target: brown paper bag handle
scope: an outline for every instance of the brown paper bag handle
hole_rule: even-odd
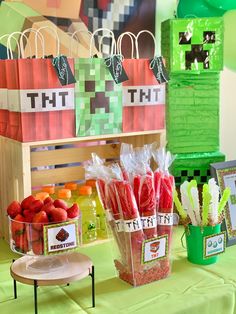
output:
[[[117,44],[118,54],[122,55],[123,57],[122,50],[122,41],[124,37],[125,36],[129,36],[129,37],[131,41],[131,59],[134,59],[134,49],[136,37],[132,32],[125,32],[123,33],[119,36],[117,40]],[[136,51],[135,55],[137,55],[137,48]]]
[[[86,33],[90,35],[90,39],[92,36],[92,32],[91,32],[88,30],[76,30],[75,32],[71,33],[70,32],[71,38],[70,45],[69,56],[72,57],[72,50],[73,38],[75,41],[75,36],[76,38],[79,43],[79,40],[77,36],[78,33]],[[95,45],[94,47],[96,48]]]
[[[47,26],[43,26],[37,29],[37,33],[36,35],[37,37],[40,33],[43,37],[43,33],[42,35],[41,31],[47,29],[49,30],[55,35],[57,44],[57,56],[61,55],[60,54],[60,40],[58,35],[55,29],[51,27]]]
[[[22,57],[22,53],[21,48],[19,44],[18,39],[13,35],[22,35],[22,32],[17,32],[19,31],[15,32],[14,32],[10,34],[7,40],[7,55],[8,59],[13,59],[13,55],[11,43],[11,41],[12,37],[15,41],[17,46],[18,52],[18,58],[21,58]],[[28,39],[26,35],[23,35],[27,41],[28,43]],[[31,48],[30,44],[29,43],[30,51],[32,51]]]
[[[23,42],[23,38],[26,33],[30,33],[31,32],[35,34],[35,57],[38,58],[38,33],[37,29],[31,28],[27,28],[29,29],[24,30],[20,38],[20,42],[21,54],[23,59],[25,58],[25,54]],[[44,38],[40,32],[40,37],[39,37],[41,44],[43,53],[43,57],[44,59],[45,51],[45,42]],[[31,58],[32,56],[32,48],[31,50]]]
[[[106,35],[102,35],[100,39],[98,44],[99,44],[98,52],[101,54],[102,57],[104,53],[103,54],[102,47],[104,38],[111,38],[113,41],[113,36],[110,34]],[[116,52],[116,46],[115,49],[115,53],[113,50],[113,46],[109,47],[111,48],[110,54],[109,52],[108,55],[114,55]]]
[[[157,47],[157,43],[155,37],[151,31],[147,30],[141,30],[137,35],[135,39],[135,43],[137,54],[137,59],[141,58],[140,57],[139,52],[139,41],[138,41],[141,34],[145,33],[150,35],[152,37],[154,44],[154,54],[153,58],[155,58],[156,54]]]
[[[107,32],[110,36],[112,38],[111,55],[115,55],[116,53],[116,42],[114,34],[112,31],[106,28],[100,28],[96,30],[92,33],[92,34],[90,42],[90,58],[92,58],[93,57],[92,52],[92,46],[95,45],[95,41],[94,38],[95,34],[102,31],[103,32]],[[106,37],[108,36],[106,35],[104,36]],[[104,34],[102,35],[103,37],[104,35]]]

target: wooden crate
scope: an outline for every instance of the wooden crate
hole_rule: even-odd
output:
[[[0,223],[0,228],[1,236],[8,239],[8,223],[6,213],[6,208],[8,204],[14,200],[20,201],[32,193],[33,188],[48,184],[58,184],[73,181],[84,180],[84,171],[82,162],[91,158],[91,153],[95,152],[102,158],[110,160],[119,158],[120,146],[122,142],[131,144],[135,147],[143,146],[145,144],[156,142],[160,145],[165,145],[165,131],[149,131],[140,133],[128,133],[104,136],[76,138],[38,142],[22,143],[0,136],[0,151],[1,155],[0,180],[0,204],[1,208]],[[36,148],[46,147],[48,150],[39,151],[35,151]]]

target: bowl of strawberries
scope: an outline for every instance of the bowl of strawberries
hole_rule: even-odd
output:
[[[7,208],[7,212],[9,220],[10,246],[12,251],[25,255],[34,255],[38,256],[49,255],[54,255],[67,252],[78,248],[81,243],[81,214],[77,203],[69,205],[63,200],[59,199],[55,200],[48,196],[38,199],[37,196],[30,195],[21,201],[23,202],[13,201]]]

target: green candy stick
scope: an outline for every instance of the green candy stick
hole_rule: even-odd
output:
[[[224,191],[219,203],[218,208],[218,214],[219,216],[222,212],[230,196],[231,192],[230,188],[228,186]]]
[[[185,220],[187,218],[187,214],[183,208],[181,203],[178,197],[178,194],[176,190],[174,192],[174,202],[177,209],[181,217],[181,218]]]
[[[211,198],[211,194],[209,192],[209,188],[208,184],[204,184],[203,186],[202,197],[203,201],[202,206],[202,225],[205,226],[208,224],[209,204],[210,205]]]

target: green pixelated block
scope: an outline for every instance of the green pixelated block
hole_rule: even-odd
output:
[[[212,18],[175,19],[164,21],[161,28],[161,40],[162,54],[166,60],[166,65],[169,72],[179,72],[186,71],[197,72],[221,71],[223,68],[223,35],[224,31],[223,26],[223,19],[219,17],[214,17]]]
[[[191,181],[189,180],[195,179],[198,184],[203,184],[207,182],[211,178],[210,171],[210,164],[218,162],[225,161],[225,155],[219,152],[211,152],[207,153],[197,153],[181,154],[177,154],[175,159],[173,163],[170,168],[170,172],[175,178],[175,182],[177,186],[182,184],[185,180]]]
[[[0,8],[0,37],[6,34],[10,34],[14,32],[22,32],[24,29],[24,24],[28,21],[27,17],[33,17],[40,16],[42,15],[30,8],[31,7],[23,3],[17,2],[5,2],[5,1],[1,3]],[[11,40],[11,45],[13,50],[15,50],[16,46],[16,42],[15,40]],[[18,33],[13,36],[18,40],[19,35]],[[6,44],[7,40],[7,36],[4,40],[5,46]]]
[[[166,105],[166,132],[168,147],[170,151],[176,154],[180,153],[203,152],[214,152],[219,150],[219,105],[220,97],[219,86],[220,78],[219,73],[210,73],[192,74],[192,72],[188,72],[184,74],[170,74],[170,80],[167,86]]]
[[[75,77],[76,81],[75,88],[75,101],[76,123],[76,132],[77,136],[90,136],[106,134],[116,134],[122,132],[122,88],[121,84],[116,84],[113,80],[111,75],[108,69],[104,63],[104,60],[96,58],[90,59],[75,59]]]

